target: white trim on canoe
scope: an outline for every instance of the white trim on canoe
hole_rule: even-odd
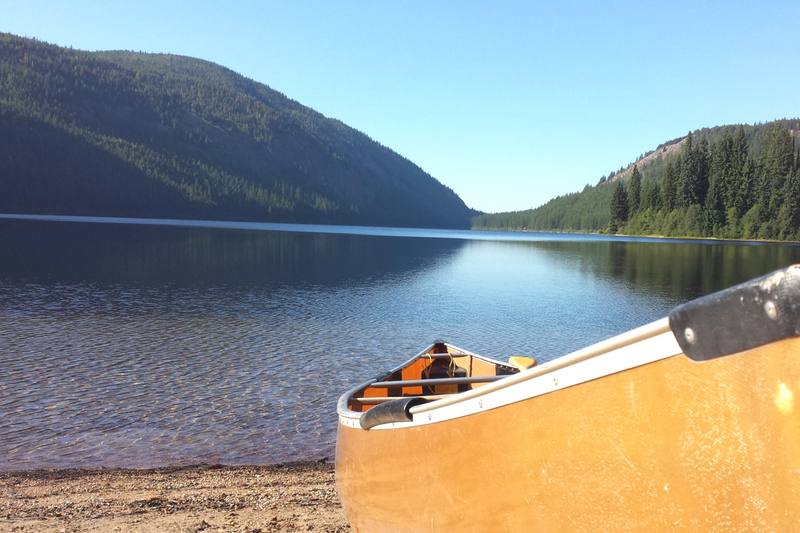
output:
[[[347,407],[349,398],[359,391],[378,381],[383,377],[390,375],[405,368],[416,360],[422,357],[427,357],[430,350],[436,345],[432,343],[426,348],[410,359],[386,372],[382,375],[378,375],[359,385],[349,390],[340,397],[337,403],[337,411],[340,417],[352,419],[356,421],[355,427],[360,427],[358,423],[362,413],[353,411]],[[505,364],[460,348],[448,344],[447,346],[457,353],[443,355],[465,355],[484,360],[494,364]]]
[[[411,408],[413,421],[384,424],[374,427],[369,431],[406,428],[449,420],[504,406],[670,357],[682,354],[681,349],[670,329],[668,317],[657,321],[527,370],[481,387]],[[345,393],[340,399],[337,407],[340,425],[361,429],[359,421],[362,413],[352,411],[347,408],[347,401],[350,396],[378,379],[374,378]],[[419,355],[394,370],[398,370],[428,351],[430,346]],[[475,355],[465,350],[457,349],[461,353]]]

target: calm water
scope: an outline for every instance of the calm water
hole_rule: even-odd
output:
[[[244,463],[332,457],[336,427],[335,402],[340,393],[377,372],[399,364],[438,338],[489,356],[532,355],[542,362],[664,316],[677,304],[800,261],[800,246],[613,239],[589,236],[215,223],[155,225],[0,219],[0,469],[85,466],[149,466],[199,462]]]

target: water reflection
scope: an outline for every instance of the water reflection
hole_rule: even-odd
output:
[[[549,241],[512,244],[518,246],[527,246],[546,251],[550,256],[555,268],[576,268],[590,272],[598,279],[624,281],[630,284],[630,289],[638,291],[644,295],[658,295],[672,300],[675,305],[746,281],[800,261],[800,246],[784,244],[700,241],[662,242],[654,239],[647,242],[631,241],[597,241],[589,239],[581,242],[568,241],[558,242]]]
[[[335,399],[342,391],[381,369],[396,365],[437,337],[497,358],[521,353],[546,360],[662,317],[676,304],[798,261],[798,246],[632,242],[570,237],[563,240],[529,238],[526,242],[299,233],[225,229],[56,223],[0,220],[0,388],[0,469],[51,466],[143,466],[208,460],[235,464],[331,456],[335,430]]]
[[[291,284],[333,285],[376,277],[400,275],[407,271],[426,267],[451,254],[465,243],[459,241],[400,238],[392,239],[369,236],[136,225],[82,224],[0,219],[0,245],[5,252],[0,259],[0,280],[32,282],[41,280],[70,282],[129,283],[159,286],[168,283],[186,286],[206,285]]]

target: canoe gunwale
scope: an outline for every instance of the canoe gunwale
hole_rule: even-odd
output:
[[[455,353],[447,354],[428,354],[436,345],[436,343],[431,343],[427,347],[417,354],[409,359],[388,371],[380,373],[371,378],[367,381],[357,385],[340,396],[337,405],[337,413],[339,417],[359,421],[363,413],[354,411],[348,408],[348,400],[354,395],[360,391],[369,387],[373,384],[405,368],[421,358],[427,358],[431,355],[435,358],[438,356],[470,356],[494,364],[506,366],[504,362],[494,360],[490,358],[473,353],[448,343],[444,343],[447,348],[455,351]]]
[[[415,407],[410,410],[411,414],[418,414],[483,396],[528,381],[537,377],[555,372],[593,358],[659,335],[670,331],[668,319],[664,318],[655,322],[648,324],[569,354],[490,384],[446,398]]]
[[[471,400],[481,398],[495,392],[504,390],[527,381],[571,367],[594,358],[661,335],[668,334],[676,348],[671,355],[680,353],[670,329],[669,321],[666,317],[659,320],[566,355],[549,362],[487,384],[481,387],[411,407],[408,411],[412,416],[432,411]],[[391,371],[376,376],[344,393],[339,399],[337,409],[340,421],[349,420],[344,424],[350,427],[359,427],[362,413],[350,410],[347,403],[351,396],[412,363],[425,355],[435,345],[431,344],[426,349]],[[504,363],[487,358],[447,344],[448,348],[457,350],[461,353],[499,364]]]
[[[424,355],[436,345],[433,342],[418,354],[401,364],[388,371],[377,374],[365,382],[357,385],[340,396],[337,405],[337,412],[340,417],[356,420],[360,419],[362,413],[354,411],[348,408],[348,402],[349,398],[361,390],[367,388],[374,383],[389,376],[394,373],[401,370],[415,361]]]
[[[567,371],[580,377],[575,384],[675,355],[682,355],[697,363],[733,354],[800,334],[800,265],[795,265],[678,306],[670,312],[669,316],[537,366],[470,390],[411,407],[407,412],[414,417],[412,424],[433,422],[432,412],[447,409],[446,419],[469,415],[493,404],[497,407],[510,403],[509,398],[531,397],[530,391],[520,393],[518,385],[550,375],[557,388],[559,377],[555,372]],[[337,408],[341,422],[353,427],[362,414],[348,409],[348,399],[359,391],[389,376],[390,372],[357,386],[340,397]],[[500,365],[505,363],[488,359],[448,344],[447,348]],[[397,371],[426,355],[433,345],[391,372]],[[449,408],[476,399],[482,399],[458,410],[455,416]],[[598,367],[592,360],[601,357],[611,371]],[[539,384],[522,387],[538,389],[533,396],[545,393]],[[501,402],[487,401],[496,394],[507,398]],[[638,355],[627,348],[642,342]],[[420,415],[428,412],[427,422]]]

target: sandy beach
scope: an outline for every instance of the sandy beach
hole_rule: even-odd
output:
[[[342,513],[335,486],[333,464],[325,462],[297,462],[271,465],[245,466],[205,465],[148,469],[78,469],[11,471],[0,472],[0,532],[178,532],[185,533],[222,531],[242,533],[304,531],[343,533],[351,531]]]

